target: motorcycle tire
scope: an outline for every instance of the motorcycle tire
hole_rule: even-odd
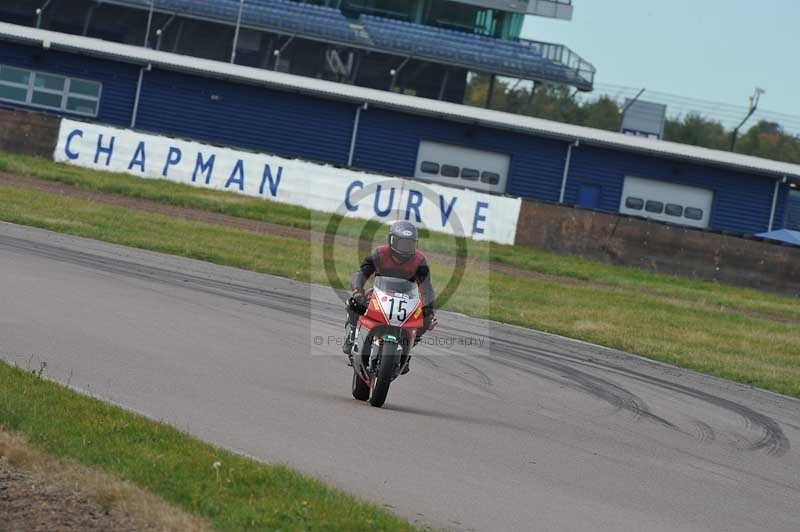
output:
[[[381,407],[385,402],[399,357],[397,354],[383,354],[384,349],[388,346],[396,353],[396,345],[388,342],[381,345],[381,359],[377,374],[373,380],[369,400],[370,404],[375,407]]]
[[[365,401],[369,399],[370,395],[370,388],[361,378],[354,369],[353,373],[352,394],[354,398],[361,401]]]

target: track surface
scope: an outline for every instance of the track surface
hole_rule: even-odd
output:
[[[286,463],[392,509],[415,523],[456,530],[649,531],[800,531],[800,402],[616,352],[524,329],[443,313],[432,342],[464,337],[484,340],[482,346],[421,346],[410,374],[393,384],[386,406],[379,411],[349,397],[350,373],[337,345],[325,343],[342,332],[342,306],[332,290],[224,267],[0,223],[0,356],[19,365],[46,363],[49,376],[185,430],[205,440],[264,460]],[[316,346],[314,335],[325,337],[324,345]]]

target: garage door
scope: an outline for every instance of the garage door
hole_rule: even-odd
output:
[[[621,213],[639,216],[684,225],[705,228],[709,226],[710,217],[714,194],[712,190],[668,183],[660,181],[626,176],[620,206]]]
[[[445,184],[489,192],[504,193],[510,165],[510,155],[501,153],[473,149],[460,146],[423,140],[419,147],[415,177],[426,180]]]

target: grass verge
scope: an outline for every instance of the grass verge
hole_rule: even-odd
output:
[[[778,321],[731,311],[732,304],[782,316],[785,310],[797,306],[796,300],[703,283],[675,280],[673,288],[659,275],[650,280],[646,274],[627,270],[634,283],[644,283],[652,289],[630,290],[615,284],[565,284],[553,280],[511,275],[481,268],[468,268],[462,286],[448,303],[446,309],[561,334],[616,348],[692,369],[800,397],[800,340],[795,323]],[[0,186],[0,219],[7,221],[264,272],[305,281],[323,283],[327,280],[315,242],[254,233],[227,227],[199,223],[28,190]],[[355,271],[359,258],[354,248],[337,248],[337,268],[342,272]],[[440,291],[447,266],[433,262],[434,284]],[[672,290],[667,298],[663,290]]]
[[[216,530],[237,532],[252,530],[329,530],[334,531],[413,530],[410,525],[373,505],[361,502],[343,493],[282,466],[262,464],[200,442],[168,426],[148,420],[113,406],[77,393],[25,371],[0,363],[0,425],[14,432],[24,434],[32,446],[62,460],[75,461],[127,481],[210,523]],[[115,488],[109,492],[107,484],[103,484],[107,498],[121,496]]]

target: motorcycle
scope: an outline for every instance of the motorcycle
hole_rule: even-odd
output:
[[[352,394],[356,400],[369,401],[372,406],[381,407],[385,402],[391,382],[398,377],[408,361],[417,331],[422,329],[424,325],[422,302],[417,284],[401,278],[377,276],[365,305],[351,298],[349,305],[360,317],[356,328],[352,353],[353,375]]]

